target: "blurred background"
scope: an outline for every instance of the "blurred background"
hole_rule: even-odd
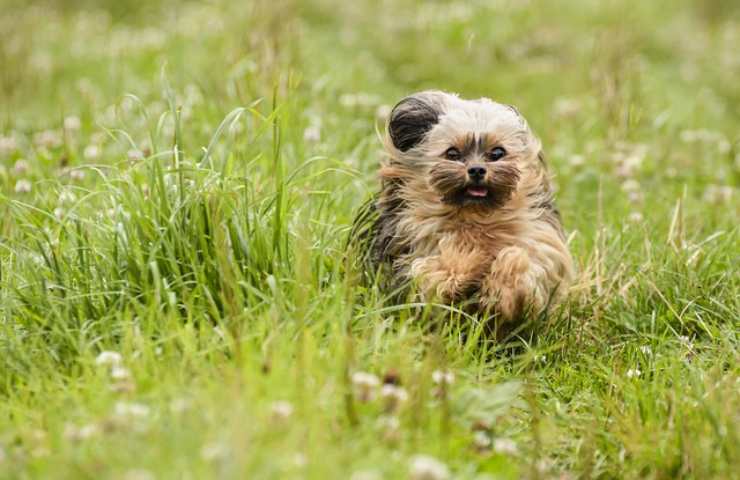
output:
[[[403,478],[408,456],[422,450],[446,452],[463,479],[479,468],[503,478],[537,477],[539,459],[556,461],[559,478],[729,477],[736,465],[738,264],[740,203],[740,2],[736,0],[506,0],[436,1],[384,0],[56,0],[0,0],[0,478],[5,450],[19,478],[25,461],[37,465],[38,477],[98,478],[138,465],[167,476],[276,477],[308,465],[319,479],[337,477],[367,463]],[[358,304],[342,270],[346,236],[356,208],[376,190],[384,121],[395,103],[409,93],[430,87],[517,105],[541,139],[558,188],[557,199],[579,271],[564,321],[547,329],[533,354],[499,362],[471,336],[461,342],[454,331],[434,345],[412,308],[398,312],[398,323],[371,293]],[[376,373],[401,371],[411,399],[400,420],[361,410],[361,426],[340,420],[350,368]],[[452,407],[454,435],[445,438],[447,408],[439,408],[428,373],[444,367],[442,349],[459,373]],[[483,441],[515,438],[523,454],[483,456],[470,443],[475,409],[492,413]],[[97,353],[118,349],[132,370],[111,383]],[[512,379],[529,379],[526,396],[494,390]],[[498,401],[516,408],[503,416],[490,405]],[[344,349],[346,336],[356,338],[356,347]],[[92,425],[84,434],[67,424]],[[199,400],[187,411],[181,398]]]
[[[413,91],[430,88],[449,90],[467,97],[485,96],[517,105],[543,139],[549,157],[570,179],[574,173],[592,192],[597,171],[623,176],[644,169],[653,182],[702,178],[701,191],[709,184],[721,187],[738,182],[737,147],[740,106],[740,22],[740,4],[730,0],[626,1],[577,0],[565,2],[496,0],[455,2],[290,0],[250,1],[26,1],[0,1],[0,132],[4,136],[2,158],[6,169],[18,159],[36,156],[23,148],[44,147],[36,174],[44,174],[62,155],[68,165],[92,160],[112,162],[133,148],[114,144],[100,128],[124,128],[139,151],[146,153],[156,148],[149,133],[160,114],[168,109],[166,89],[172,87],[186,129],[185,148],[198,150],[230,110],[276,94],[296,101],[290,128],[303,155],[337,156],[361,172],[373,170],[377,145],[375,130],[396,100]],[[64,136],[64,118],[70,117],[68,128],[80,125],[80,136]],[[628,192],[643,189],[627,184]]]

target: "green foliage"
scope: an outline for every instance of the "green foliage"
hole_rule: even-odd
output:
[[[455,478],[730,478],[739,470],[738,395],[739,257],[740,109],[739,13],[733,2],[654,1],[340,2],[333,0],[26,2],[0,2],[0,478],[408,478],[415,454],[431,455],[447,465]],[[356,257],[346,243],[355,213],[375,191],[384,117],[397,98],[423,88],[439,88],[516,104],[542,139],[559,188],[557,196],[580,273],[565,306],[525,331],[514,348],[496,344],[474,318],[443,305],[394,304],[344,270]]]

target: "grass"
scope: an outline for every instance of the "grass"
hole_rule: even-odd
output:
[[[434,456],[456,478],[731,478],[740,468],[738,332],[740,305],[738,184],[740,180],[740,64],[735,47],[740,39],[740,13],[731,1],[595,2],[338,2],[329,0],[24,2],[0,1],[0,478],[9,478],[423,478],[412,467],[416,455]],[[402,95],[425,88],[439,88],[516,104],[541,137],[559,186],[558,200],[580,273],[566,304],[511,352],[469,330],[470,318],[434,306],[388,305],[374,288],[361,288],[344,272],[345,240],[355,211],[375,189],[384,114]],[[401,382],[383,395],[359,371]],[[449,370],[455,381],[438,381]]]

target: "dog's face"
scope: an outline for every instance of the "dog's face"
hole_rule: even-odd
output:
[[[389,121],[387,147],[393,160],[426,181],[428,185],[440,198],[443,203],[463,207],[474,205],[495,208],[505,204],[517,187],[521,173],[528,164],[536,161],[541,146],[523,118],[513,107],[497,103],[485,98],[476,100],[463,100],[454,95],[436,91],[416,93],[406,98],[393,108]]]

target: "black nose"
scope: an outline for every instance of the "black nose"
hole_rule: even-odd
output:
[[[486,173],[486,168],[482,166],[471,166],[473,167],[469,167],[467,171],[469,176],[473,180],[480,180],[484,178]]]

